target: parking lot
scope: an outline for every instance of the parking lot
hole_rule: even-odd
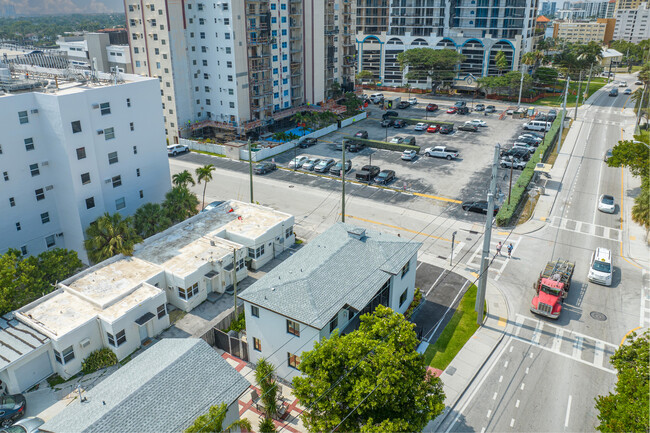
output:
[[[380,122],[383,111],[374,106],[369,107],[369,118],[322,137],[317,144],[305,149],[298,149],[276,156],[275,161],[278,165],[286,167],[295,156],[303,155],[316,158],[331,158],[341,161],[341,151],[335,149],[335,143],[340,143],[345,136],[353,136],[358,130],[366,130],[370,140],[388,141],[395,136],[414,136],[421,153],[412,161],[404,161],[400,159],[401,152],[367,148],[356,153],[346,152],[346,158],[352,160],[352,169],[345,176],[354,180],[357,171],[367,164],[377,165],[383,170],[387,169],[396,171],[396,179],[389,185],[395,188],[440,197],[462,201],[485,200],[489,184],[495,144],[500,143],[502,147],[508,148],[517,136],[524,132],[521,126],[526,120],[506,116],[501,121],[497,112],[486,116],[480,112],[471,112],[467,115],[446,114],[447,105],[432,113],[425,113],[426,103],[422,102],[415,106],[397,111],[401,117],[420,119],[425,123],[434,124],[438,121],[454,122],[454,132],[447,135],[414,130],[413,125],[398,129],[381,127]],[[449,160],[424,156],[424,149],[439,145],[450,147],[459,150],[459,159]],[[510,169],[498,168],[498,188],[501,192],[501,200],[507,195]],[[456,127],[471,119],[485,120],[487,127],[480,127],[477,132],[457,131]],[[454,216],[474,220],[474,216],[468,215],[456,204],[452,204]],[[513,170],[513,183],[521,171]]]

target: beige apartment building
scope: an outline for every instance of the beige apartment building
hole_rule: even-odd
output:
[[[355,31],[355,0],[125,0],[125,7],[134,73],[159,77],[167,137],[170,143],[176,143],[180,137],[188,137],[193,129],[209,128],[242,136],[252,131],[260,132],[308,105],[321,103],[332,97],[332,85],[336,82],[345,88],[353,89],[355,46],[353,38]]]
[[[596,22],[583,22],[577,21],[555,22],[553,30],[553,37],[572,43],[583,43],[596,42],[600,44],[607,44],[611,39],[615,23],[614,19],[600,19]]]

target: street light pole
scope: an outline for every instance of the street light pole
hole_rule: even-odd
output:
[[[511,193],[512,179],[514,162],[514,158],[511,154],[509,157],[511,163],[510,172],[509,186],[508,199],[508,206],[510,203],[510,197]]]
[[[453,266],[453,262],[452,264],[453,259],[454,247],[455,241],[455,237],[457,233],[457,231],[454,231],[452,234],[451,249],[450,262],[450,266]]]
[[[520,86],[519,93],[518,102],[517,106],[519,107],[521,104],[522,91],[523,87],[524,73],[524,67],[522,64],[522,69],[520,82]]]
[[[577,94],[574,116],[574,120],[577,119],[578,109],[579,102],[580,98],[581,84],[582,75],[582,71],[580,71],[579,81],[579,85]]]
[[[566,106],[568,91],[569,84],[570,80],[570,76],[567,76],[566,86],[565,89],[564,98],[561,115],[561,121],[559,131],[559,135],[557,144],[557,148],[556,152],[559,154],[560,149],[561,145],[564,122],[566,117]]]
[[[248,149],[249,163],[250,191],[250,202],[254,204],[253,187],[253,176],[252,159],[251,140],[249,137],[248,142]]]

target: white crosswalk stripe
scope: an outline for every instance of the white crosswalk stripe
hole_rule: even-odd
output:
[[[615,352],[618,347],[616,345],[553,325],[545,321],[517,314],[514,321],[515,327],[513,335],[513,339],[582,363],[616,375],[616,371],[609,363],[609,359]]]
[[[489,270],[489,274],[497,282],[510,262],[507,253],[507,245],[512,243],[513,247],[512,256],[516,256],[516,252],[522,239],[521,237],[517,237],[504,235],[497,235],[493,234],[491,238],[490,254],[489,257],[492,261]],[[481,258],[483,247],[483,242],[481,240],[466,263],[468,268],[475,272],[479,273],[481,266]],[[501,255],[496,255],[496,247],[499,242],[502,242],[502,246]],[[453,255],[456,256],[456,251]]]
[[[650,273],[644,269],[642,272],[642,282],[640,314],[640,326],[644,328],[650,327]]]
[[[587,222],[568,219],[555,216],[550,219],[550,227],[557,228],[564,230],[605,239],[617,241],[621,241],[622,234],[620,229],[588,223]]]

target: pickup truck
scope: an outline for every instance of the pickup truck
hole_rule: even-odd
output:
[[[425,155],[431,157],[445,158],[449,160],[457,158],[459,155],[459,151],[455,149],[448,148],[445,146],[436,146],[434,147],[426,148],[424,152]]]
[[[360,171],[356,173],[356,180],[364,182],[369,182],[375,178],[380,172],[380,167],[376,166],[368,165],[364,165]]]
[[[504,158],[500,160],[500,166],[503,168],[510,168],[512,165],[512,168],[517,169],[523,170],[526,166],[527,164],[528,163],[519,159],[513,159],[512,161],[508,158]]]

